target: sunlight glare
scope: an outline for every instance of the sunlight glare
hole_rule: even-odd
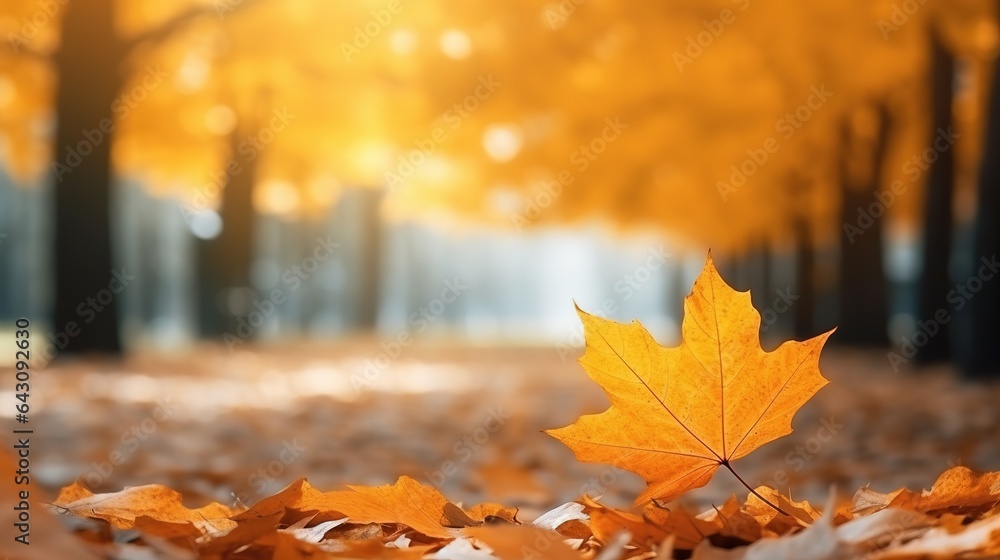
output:
[[[417,35],[411,29],[397,29],[392,32],[389,39],[391,49],[396,53],[402,55],[407,55],[412,53],[415,49],[417,45]]]
[[[221,233],[223,227],[223,223],[220,215],[211,209],[206,209],[194,214],[191,219],[188,227],[194,236],[200,239],[207,240],[213,239]]]
[[[220,104],[212,107],[206,112],[205,119],[205,124],[208,130],[213,134],[219,136],[225,136],[232,132],[235,128],[237,121],[236,113],[228,106]]]
[[[466,59],[471,53],[472,46],[470,38],[465,32],[455,29],[445,30],[440,37],[440,46],[442,51],[447,57],[456,60]]]
[[[292,183],[284,180],[269,180],[259,185],[254,192],[254,205],[259,212],[271,214],[284,215],[292,214],[299,209],[301,198],[298,191]]]
[[[495,161],[503,163],[511,160],[518,154],[522,146],[523,140],[520,130],[516,126],[508,124],[500,124],[498,125],[491,125],[483,132],[482,143],[484,148],[489,157]]]

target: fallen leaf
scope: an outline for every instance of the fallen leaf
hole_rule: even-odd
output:
[[[423,485],[410,477],[402,476],[394,484],[375,487],[355,486],[348,485],[349,490],[323,493],[305,491],[299,500],[291,502],[288,507],[306,511],[336,511],[351,519],[351,523],[398,523],[403,524],[427,536],[441,538],[452,538],[456,536],[449,528],[473,527],[479,523],[447,499],[435,488]]]
[[[284,513],[282,509],[264,517],[254,517],[235,521],[236,526],[226,534],[210,538],[206,544],[199,549],[204,556],[211,557],[215,555],[221,556],[226,553],[252,542],[269,533],[274,532]]]
[[[483,542],[493,551],[494,555],[504,560],[521,560],[527,558],[542,558],[558,560],[578,560],[581,556],[569,546],[563,542],[564,537],[558,533],[535,526],[527,525],[500,525],[471,528],[464,531],[467,535]]]
[[[514,524],[518,523],[516,516],[518,512],[518,508],[504,506],[496,503],[483,503],[473,507],[466,512],[470,518],[480,523],[499,520]]]
[[[601,414],[583,416],[572,425],[547,432],[569,447],[580,461],[612,464],[640,474],[649,485],[636,502],[658,498],[669,501],[694,488],[706,485],[720,466],[726,466],[768,442],[790,433],[793,414],[827,382],[818,369],[819,353],[832,331],[803,342],[788,341],[772,352],[764,352],[759,343],[760,316],[751,303],[749,292],[736,292],[722,280],[709,254],[704,268],[685,300],[681,344],[673,349],[660,346],[640,323],[621,324],[577,310],[583,322],[587,346],[580,362],[588,375],[606,391],[612,406]]]
[[[566,537],[584,539],[591,536],[590,530],[584,522],[589,522],[590,517],[584,512],[585,506],[577,502],[569,502],[553,509],[539,516],[532,524],[538,527],[555,531]]]
[[[756,519],[760,525],[778,535],[782,535],[794,530],[811,525],[816,520],[820,518],[822,514],[806,501],[796,502],[785,496],[773,488],[762,486],[755,489],[756,494],[749,494],[745,506],[746,511]],[[764,498],[782,510],[786,515],[779,512],[763,501]]]
[[[1000,558],[1000,517],[995,516],[968,524],[963,532],[953,533],[945,528],[933,528],[920,537],[875,557],[879,559],[912,558],[956,558],[960,556],[972,558]]]
[[[615,536],[593,560],[618,560],[624,558],[626,549],[632,540],[632,536],[627,531],[623,531]],[[656,544],[651,549],[656,550]]]
[[[134,525],[135,529],[147,536],[153,536],[173,542],[176,544],[188,544],[187,548],[191,548],[195,539],[202,536],[202,532],[192,522],[183,522],[179,523],[163,521],[147,516],[140,516],[135,519]]]
[[[841,541],[852,545],[858,554],[871,554],[875,552],[901,542],[906,542],[921,535],[934,525],[934,520],[920,513],[893,508],[880,511],[870,516],[855,518],[837,527],[837,538]]]
[[[644,550],[651,550],[668,536],[668,531],[647,521],[644,517],[605,506],[585,495],[581,500],[585,507],[584,511],[590,516],[589,526],[594,538],[606,546],[613,542],[616,537],[623,533],[629,533],[632,544]]]
[[[118,529],[128,529],[135,528],[136,518],[148,517],[161,522],[176,523],[191,523],[202,531],[213,532],[227,531],[237,524],[227,518],[232,515],[232,510],[223,504],[213,503],[198,509],[189,509],[182,504],[182,497],[178,492],[160,485],[147,485],[127,488],[118,492],[92,495],[68,503],[54,502],[55,506],[77,516],[105,520]]]
[[[363,542],[348,542],[338,550],[334,550],[329,546],[323,546],[329,557],[358,559],[371,558],[388,559],[417,560],[422,558],[435,547],[424,545],[402,548],[394,546],[386,546],[380,541],[371,540]],[[323,542],[328,545],[329,540]]]
[[[433,554],[426,556],[426,558],[436,560],[496,560],[496,557],[489,551],[476,548],[468,539],[458,538],[449,543]]]
[[[723,531],[724,523],[716,518],[719,512],[713,511],[713,520],[705,520],[679,509],[671,510],[652,502],[643,509],[643,517],[650,523],[674,537],[674,541],[671,546],[682,550],[692,550],[701,540]],[[756,530],[759,534],[759,524]]]
[[[369,523],[365,524],[359,524],[343,525],[335,528],[328,534],[328,538],[335,539],[339,541],[352,542],[363,542],[383,538],[384,532],[381,525],[377,523]]]
[[[75,482],[61,489],[56,499],[53,503],[68,503],[95,495],[90,490],[78,482]]]
[[[303,541],[288,533],[277,531],[265,535],[257,539],[254,543],[273,549],[273,558],[284,560],[303,560],[319,558],[323,556],[323,551],[317,545]]]
[[[837,516],[835,493],[831,491],[824,514],[808,527],[799,532],[781,537],[764,538],[748,546],[732,549],[719,549],[705,541],[695,549],[692,560],[845,560],[849,558],[882,558],[875,555],[891,544],[906,541],[922,534],[930,527],[932,520],[922,515],[900,509],[886,509],[872,516],[853,519],[836,527],[834,521]]]
[[[839,541],[833,524],[835,497],[831,491],[826,514],[806,529],[798,533],[780,538],[770,538],[761,540],[748,546],[734,549],[722,549],[712,546],[708,541],[704,541],[693,551],[692,560],[839,560],[851,558],[851,547],[847,544]]]
[[[298,479],[278,492],[259,501],[246,510],[235,515],[232,519],[238,521],[261,518],[267,518],[277,513],[285,512],[284,510],[309,498],[321,494],[316,490],[304,479]]]
[[[1000,472],[977,473],[963,466],[957,466],[947,470],[941,474],[929,490],[914,492],[904,488],[885,494],[878,493],[866,487],[859,490],[854,497],[854,513],[865,515],[888,507],[904,508],[925,513],[941,512],[955,513],[964,512],[977,513],[991,508],[1000,501]]]
[[[749,543],[759,540],[762,535],[762,527],[757,518],[743,510],[735,496],[731,496],[721,507],[716,510],[716,519],[721,525],[720,535],[731,537]]]
[[[279,532],[284,532],[292,535],[298,539],[305,542],[314,544],[319,543],[330,530],[345,523],[349,519],[345,519],[323,522],[311,527],[291,527],[279,530]]]

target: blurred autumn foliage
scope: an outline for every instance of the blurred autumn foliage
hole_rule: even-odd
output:
[[[251,136],[283,108],[295,114],[294,121],[254,163],[257,211],[308,215],[333,202],[337,185],[395,185],[394,173],[408,186],[390,201],[396,212],[420,212],[436,205],[506,222],[509,216],[490,202],[498,189],[531,197],[541,182],[557,180],[564,167],[572,172],[571,192],[541,218],[551,221],[600,213],[630,226],[646,221],[666,225],[704,246],[743,246],[760,237],[791,238],[796,219],[805,219],[824,242],[839,234],[840,168],[847,127],[858,142],[872,142],[879,134],[878,107],[886,106],[892,123],[877,185],[888,186],[931,136],[928,83],[936,43],[963,65],[962,85],[955,102],[955,131],[970,141],[959,142],[959,171],[967,178],[980,155],[990,65],[996,53],[995,2],[970,0],[915,8],[888,1],[815,6],[784,2],[723,1],[622,7],[602,0],[541,6],[523,2],[499,6],[436,2],[414,8],[404,3],[364,2],[340,5],[303,1],[176,2],[91,0],[76,17],[94,28],[87,40],[109,42],[120,65],[108,74],[114,132],[114,173],[139,178],[145,188],[189,200],[235,155],[230,135]],[[53,170],[52,160],[65,164],[75,143],[54,150],[45,125],[53,121],[58,73],[49,56],[59,52],[62,5],[54,0],[50,22],[37,2],[8,2],[4,7],[4,35],[21,39],[3,51],[5,164],[22,180]],[[607,118],[622,123],[628,132],[600,153],[600,164],[583,168],[590,139],[600,137]],[[462,107],[482,78],[491,78],[502,93]],[[915,224],[921,198],[909,195],[890,211]],[[439,126],[448,136],[424,158],[411,156]],[[742,164],[771,139],[777,148],[756,166]],[[65,108],[80,108],[85,99],[77,89]],[[96,37],[97,25],[112,35]]]

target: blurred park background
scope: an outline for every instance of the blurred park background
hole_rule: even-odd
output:
[[[849,0],[820,3],[779,0],[670,0],[645,4],[592,0],[468,2],[449,0],[1,0],[0,11],[0,326],[12,349],[15,318],[32,319],[36,368],[45,371],[39,419],[52,425],[44,479],[51,487],[101,469],[123,426],[150,415],[157,397],[171,393],[189,412],[159,427],[176,438],[132,449],[125,464],[88,481],[103,489],[180,472],[207,477],[198,490],[216,495],[233,469],[264,465],[291,434],[233,420],[204,429],[206,410],[267,409],[337,449],[369,458],[404,428],[403,402],[425,414],[401,451],[431,467],[407,466],[322,472],[333,481],[429,472],[452,454],[451,444],[486,418],[488,396],[508,396],[526,420],[507,435],[514,443],[602,405],[574,361],[584,340],[572,305],[621,321],[641,320],[662,343],[677,343],[682,302],[710,247],[729,283],[752,291],[767,347],[836,327],[833,378],[870,400],[871,410],[850,415],[855,435],[838,440],[845,459],[858,459],[858,440],[876,420],[927,432],[932,449],[905,429],[893,438],[903,457],[934,453],[941,461],[977,457],[975,447],[953,448],[959,435],[997,426],[993,409],[953,416],[974,401],[962,379],[992,380],[1000,370],[1000,90],[996,62],[1000,47],[997,0]],[[920,369],[934,380],[925,384],[927,423],[884,410]],[[528,489],[520,474],[545,463],[528,451],[500,447],[476,460],[519,467],[487,478]],[[314,473],[331,458],[316,454],[270,478]],[[445,439],[435,452],[418,444],[429,433]],[[358,441],[329,436],[335,420]],[[226,460],[207,457],[208,450],[230,449]],[[980,465],[998,467],[996,455],[982,455]],[[340,399],[341,408],[307,399]]]

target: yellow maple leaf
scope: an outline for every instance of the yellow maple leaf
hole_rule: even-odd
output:
[[[818,369],[820,351],[833,330],[803,342],[788,341],[772,352],[763,351],[759,342],[760,314],[753,308],[749,292],[737,292],[720,277],[709,252],[705,266],[685,300],[681,344],[673,349],[659,345],[639,322],[623,324],[593,316],[577,308],[585,329],[586,349],[579,361],[588,375],[604,389],[612,405],[600,414],[584,416],[568,427],[546,431],[573,450],[579,461],[613,464],[641,475],[648,485],[636,502],[658,499],[671,500],[692,489],[706,485],[720,466],[725,466],[736,475],[729,463],[792,431],[791,420],[796,411],[827,382]]]

